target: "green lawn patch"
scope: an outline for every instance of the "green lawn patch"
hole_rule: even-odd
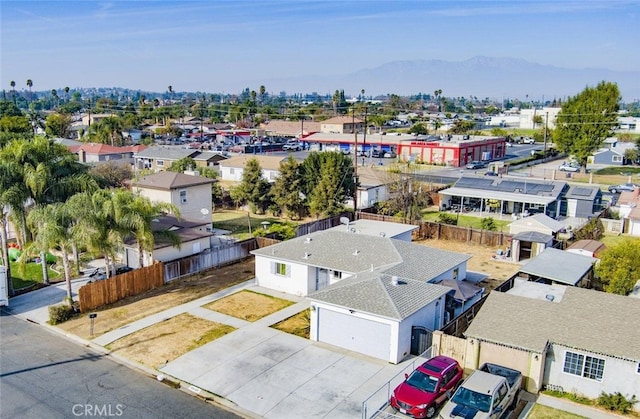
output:
[[[256,231],[264,229],[263,222],[269,222],[268,226],[279,224],[286,224],[291,222],[281,218],[271,216],[251,214],[245,211],[231,210],[218,211],[216,210],[213,215],[213,227],[217,229],[229,230],[231,235],[241,240],[252,237]]]
[[[528,416],[528,419],[576,419],[585,418],[582,416],[576,415],[568,412],[549,407],[539,404],[535,404]]]
[[[38,284],[43,282],[42,264],[31,263],[27,263],[23,268],[19,262],[10,262],[11,273],[14,290],[17,290]],[[61,279],[63,276],[49,268],[48,270],[49,274],[49,280],[55,282]]]
[[[463,227],[467,227],[475,229],[481,229],[481,223],[483,218],[493,218],[494,222],[496,226],[496,231],[506,230],[506,228],[512,221],[511,219],[507,220],[501,220],[496,216],[484,216],[486,217],[471,216],[460,214],[458,217],[458,226]],[[423,213],[423,221],[428,222],[438,222],[439,212],[428,211]],[[448,213],[455,216],[457,215],[454,213]],[[507,215],[503,215],[503,217],[510,217]]]

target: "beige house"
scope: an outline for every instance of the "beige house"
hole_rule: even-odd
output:
[[[257,160],[262,170],[262,177],[270,182],[274,182],[276,178],[280,175],[280,166],[281,162],[285,161],[287,157],[277,156],[273,156],[246,154],[241,154],[219,162],[220,179],[224,181],[229,181],[238,182],[242,181],[243,172],[247,162],[253,159]]]
[[[364,121],[358,118],[355,118],[351,116],[336,116],[320,123],[320,131],[323,133],[342,133],[340,134],[359,132],[363,132],[364,128]]]
[[[212,208],[212,201],[211,186],[215,181],[211,179],[198,176],[181,173],[171,172],[158,172],[153,174],[147,175],[136,181],[131,182],[132,191],[137,192],[155,202],[171,203],[179,209],[181,218],[186,219],[205,221],[211,226],[212,218],[211,214]]]

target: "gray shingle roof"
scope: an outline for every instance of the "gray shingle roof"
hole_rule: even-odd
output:
[[[533,258],[519,269],[519,271],[528,274],[550,279],[563,284],[572,285],[576,285],[585,274],[590,270],[597,259],[587,256],[560,250],[553,248],[546,248],[543,252]]]
[[[215,183],[213,179],[197,176],[174,172],[166,172],[166,171],[147,175],[137,181],[130,182],[135,187],[150,189],[160,189],[164,190],[182,188],[192,186]]]
[[[468,260],[471,256],[428,247],[390,238],[351,233],[345,231],[325,230],[252,251],[252,254],[276,259],[325,268],[348,273],[355,273],[376,270],[392,275],[424,281],[428,281]]]
[[[367,272],[345,279],[333,285],[308,296],[310,300],[322,302],[358,311],[398,320],[406,318],[447,293],[452,292],[451,288],[410,279],[398,279],[397,285],[393,285],[392,276],[373,272]]]
[[[548,342],[596,353],[640,362],[640,330],[637,326],[637,321],[640,317],[640,300],[623,296],[569,286],[560,302],[552,302],[496,292],[491,293],[465,334],[468,337],[521,348],[541,353],[545,350]]]
[[[549,243],[553,238],[553,236],[538,232],[534,231],[524,231],[513,236],[513,239],[522,241],[540,243]]]
[[[522,226],[526,227],[534,223],[538,223],[542,226],[547,228],[553,232],[558,232],[564,228],[563,224],[552,218],[543,213],[539,213],[528,217],[521,218],[512,222],[511,225]]]

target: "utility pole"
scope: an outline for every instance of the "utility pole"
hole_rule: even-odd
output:
[[[355,130],[355,106],[352,110],[352,131],[354,134],[354,194],[353,198],[354,206],[354,221],[356,218],[357,211],[358,191],[357,187],[358,181],[357,171],[358,163],[358,153],[357,134],[357,130]]]
[[[366,144],[367,124],[367,106],[366,101],[365,101],[364,106],[365,106],[364,117],[364,124],[363,145],[363,152],[366,156]],[[365,91],[364,89],[361,90],[362,100],[365,100],[364,97]],[[364,165],[364,158],[363,160],[363,167]]]
[[[547,143],[548,127],[548,112],[547,110],[545,117],[545,123],[544,138],[544,142],[543,153],[546,158],[547,147]]]

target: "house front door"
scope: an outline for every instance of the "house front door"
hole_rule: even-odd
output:
[[[317,268],[316,271],[316,286],[315,291],[325,288],[329,285],[329,273],[327,269],[321,268]]]

